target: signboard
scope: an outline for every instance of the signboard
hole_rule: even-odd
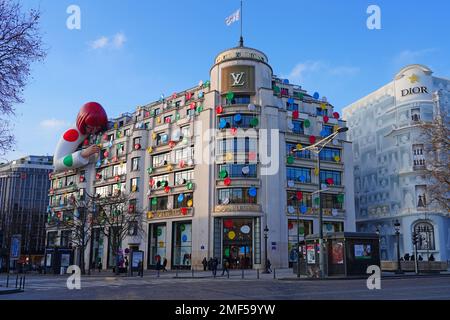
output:
[[[144,258],[144,252],[142,251],[133,251],[132,254],[132,268],[138,268],[140,262],[143,262]]]
[[[61,257],[61,267],[68,267],[70,264],[70,254],[62,254]]]
[[[316,261],[315,256],[315,250],[313,245],[308,245],[307,248],[307,263],[311,264],[315,264]]]
[[[355,244],[354,247],[354,251],[355,259],[371,259],[371,245],[369,244]]]
[[[10,260],[19,260],[21,253],[21,240],[22,236],[20,235],[14,235],[11,237],[10,256]]]
[[[227,67],[222,69],[221,88],[222,93],[232,92],[237,93],[255,93],[255,66],[238,65]]]

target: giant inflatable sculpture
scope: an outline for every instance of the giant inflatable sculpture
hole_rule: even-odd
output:
[[[77,151],[78,148],[90,135],[95,134],[106,128],[108,120],[106,112],[100,104],[95,102],[89,102],[84,105],[79,112],[76,121],[76,125],[65,131],[58,144],[54,156],[54,160],[55,172],[59,172],[83,167],[87,165],[91,156],[100,153],[100,147],[94,144],[82,150]]]

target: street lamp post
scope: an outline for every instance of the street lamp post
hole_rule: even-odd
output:
[[[394,224],[395,233],[397,238],[397,271],[394,273],[399,274],[403,274],[403,272],[401,268],[400,253],[400,223],[397,219]]]
[[[318,193],[319,201],[319,249],[320,247],[319,256],[319,260],[320,276],[322,279],[325,275],[325,256],[323,242],[323,217],[321,195],[322,190],[321,190],[320,167],[320,153],[323,148],[335,138],[336,138],[339,133],[343,133],[348,131],[348,127],[342,127],[337,130],[331,134],[319,141],[307,147],[299,149],[294,149],[293,152],[296,152],[305,150],[309,150],[316,154],[317,158],[318,182],[318,190],[314,193]]]
[[[268,225],[266,225],[263,231],[264,231],[265,249],[265,269],[263,273],[269,273],[268,266],[268,234],[269,230],[267,226]]]

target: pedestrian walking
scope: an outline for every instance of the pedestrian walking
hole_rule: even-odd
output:
[[[228,278],[229,276],[229,264],[228,259],[225,258],[223,264],[222,276],[224,276],[224,275],[226,271]]]
[[[98,272],[100,273],[102,269],[102,264],[101,259],[98,263],[97,268],[98,266]]]
[[[268,272],[272,273],[270,272],[272,272],[271,267],[271,263],[269,259],[267,259],[267,268]]]
[[[213,260],[211,257],[208,262],[208,270],[211,271],[212,270]]]
[[[208,262],[205,256],[203,260],[202,259],[203,270],[206,271],[208,266]]]
[[[214,277],[216,277],[217,272],[218,260],[215,256],[212,261],[212,272]]]
[[[162,266],[162,270],[163,272],[167,272],[167,271],[166,267],[168,262],[166,258],[164,258]]]

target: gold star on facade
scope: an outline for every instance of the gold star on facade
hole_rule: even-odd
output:
[[[413,74],[409,77],[409,79],[412,84],[417,82],[419,81],[419,77],[417,75]]]

